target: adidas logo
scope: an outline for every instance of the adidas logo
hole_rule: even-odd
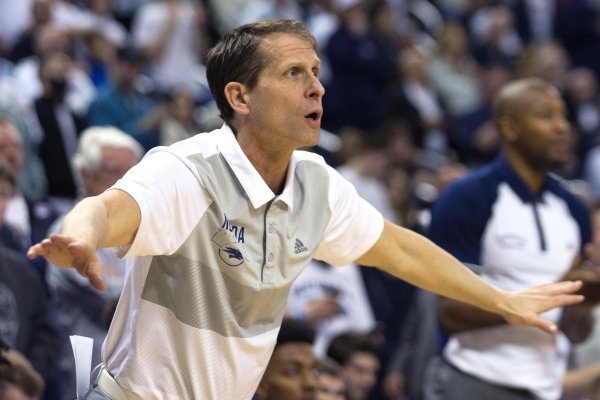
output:
[[[294,254],[298,254],[302,252],[308,251],[308,248],[297,238],[296,237],[295,245]]]

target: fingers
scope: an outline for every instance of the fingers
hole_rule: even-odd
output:
[[[95,271],[88,273],[88,278],[90,283],[92,287],[99,291],[103,292],[107,289],[107,285],[106,284],[103,280],[101,274],[101,273]]]
[[[541,311],[544,311],[559,307],[563,307],[581,303],[585,300],[585,297],[581,295],[561,295],[550,298],[547,305],[546,303],[547,308],[545,308]]]
[[[564,281],[552,283],[548,283],[535,286],[526,290],[530,292],[530,293],[535,294],[543,294],[551,296],[553,295],[568,294],[574,293],[581,289],[583,283],[579,280],[575,281]]]
[[[49,237],[44,239],[40,242],[36,244],[31,246],[28,250],[26,254],[29,259],[33,259],[39,256],[45,257],[49,257],[53,252],[58,250],[62,246],[68,246],[69,240],[63,235],[55,234],[51,234]]]
[[[83,276],[88,278],[92,287],[100,291],[106,290],[106,285],[102,278],[102,273],[100,264],[97,259],[95,248],[85,242],[77,240],[71,237],[59,234],[53,234],[40,242],[32,246],[28,249],[27,256],[32,259],[38,256],[42,256],[46,258],[55,265],[63,267],[71,267],[75,269]]]
[[[29,259],[33,259],[39,256],[45,256],[48,254],[48,250],[44,248],[40,242],[30,247],[27,252],[26,255]]]
[[[108,288],[102,278],[102,269],[99,262],[94,261],[89,263],[85,266],[86,270],[85,273],[89,280],[91,286],[100,291],[104,291]]]
[[[536,327],[548,333],[553,335],[557,333],[558,329],[556,325],[552,322],[548,320],[543,319],[537,316],[536,316],[534,320],[532,322],[532,326]]]
[[[73,259],[73,267],[83,276],[87,277],[92,287],[100,291],[105,291],[107,287],[102,278],[102,268],[97,258],[96,254],[97,253],[84,244],[75,242],[68,245],[69,248],[74,254],[78,254],[79,257]]]
[[[75,259],[73,263],[73,267],[78,271],[81,276],[87,277],[92,287],[100,291],[105,291],[107,288],[106,284],[102,278],[102,270],[99,262],[95,260],[87,260]]]

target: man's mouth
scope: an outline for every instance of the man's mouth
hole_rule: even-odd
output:
[[[321,112],[315,111],[305,116],[305,120],[306,119],[316,122],[320,121],[321,117]]]

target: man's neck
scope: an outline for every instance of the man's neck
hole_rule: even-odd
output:
[[[276,146],[272,145],[266,145],[255,139],[256,137],[248,134],[246,135],[239,133],[235,135],[242,150],[264,181],[275,194],[280,194],[284,189],[287,171],[293,150],[282,150]]]
[[[517,174],[534,193],[540,193],[547,176],[548,170],[543,168],[537,168],[526,162],[524,158],[517,153],[513,152],[504,152],[509,163]]]

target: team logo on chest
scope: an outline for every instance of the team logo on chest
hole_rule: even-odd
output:
[[[236,267],[242,264],[244,260],[243,252],[245,240],[245,227],[232,224],[224,213],[224,220],[219,230],[212,236],[211,240],[219,247],[218,254],[222,261],[229,266]]]

